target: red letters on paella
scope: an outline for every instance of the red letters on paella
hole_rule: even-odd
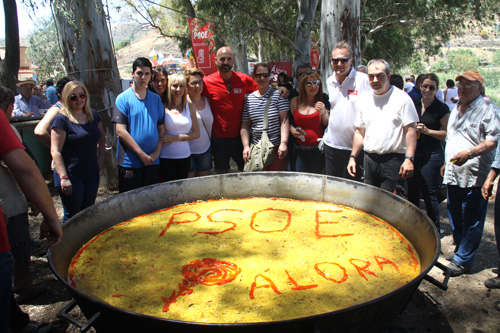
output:
[[[316,213],[316,221],[315,234],[317,238],[328,237],[343,237],[350,236],[354,235],[352,233],[336,234],[322,234],[320,231],[320,225],[327,225],[336,224],[340,223],[337,221],[325,220],[321,220],[321,213],[338,213],[342,212],[341,208],[340,210],[317,210]]]
[[[163,229],[159,235],[160,237],[164,235],[170,227],[173,224],[190,223],[198,221],[201,217],[197,212],[187,211],[184,212],[174,213],[170,218],[169,222],[168,222],[166,227]],[[182,215],[186,215],[184,214],[190,214],[195,215],[195,219],[193,220],[175,220],[176,216]]]
[[[377,275],[371,271],[368,270],[368,268],[371,264],[370,261],[357,259],[349,259],[349,261],[357,270],[360,276],[364,278],[366,280],[368,280],[365,275],[364,273],[369,274],[373,276],[377,277]],[[354,261],[364,262],[364,266],[361,267],[355,264]]]
[[[315,269],[318,274],[324,278],[330,281],[337,283],[341,283],[347,280],[348,276],[346,269],[342,266],[336,263],[330,262],[324,262],[322,263],[316,263],[315,265]],[[328,275],[332,275],[334,274],[329,274],[325,272],[326,268],[320,268],[320,264],[322,266],[336,266],[341,269],[342,273],[342,277],[340,279],[336,279],[326,276]]]
[[[207,234],[220,234],[230,230],[234,230],[236,228],[237,224],[233,222],[227,221],[214,221],[211,216],[220,212],[231,212],[231,211],[244,213],[242,212],[244,211],[237,209],[222,209],[214,212],[208,215],[207,218],[210,222],[219,223],[224,223],[232,225],[232,226],[222,231],[206,232],[200,232],[198,233]]]
[[[257,274],[259,275],[256,275],[250,289],[249,295],[251,299],[255,299],[254,295],[255,289],[264,288],[272,288],[272,290],[278,295],[282,293],[278,290],[278,289],[273,281],[269,278],[261,274]],[[265,284],[257,286],[257,281],[258,277],[260,277],[264,280],[268,282],[268,284]]]
[[[251,219],[250,226],[252,230],[262,233],[281,232],[286,230],[290,226],[291,222],[291,213],[286,210],[270,208],[266,208],[268,209],[261,210],[253,214]],[[273,223],[280,225],[284,223],[284,226],[280,228],[276,228],[275,230],[258,230],[256,227],[260,226],[256,220],[257,215],[266,212],[282,212],[284,216],[281,220],[275,217],[271,219],[265,219],[262,223],[265,221],[266,226],[269,227]]]

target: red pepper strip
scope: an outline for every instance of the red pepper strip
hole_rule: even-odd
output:
[[[285,270],[286,274],[287,274],[289,279],[295,287],[291,288],[293,290],[303,290],[310,289],[318,287],[318,285],[317,284],[311,285],[302,286],[298,285],[296,281],[292,278],[287,270]]]
[[[272,288],[274,292],[278,295],[281,294],[274,283],[271,279],[267,277],[262,275],[263,274],[259,274],[255,276],[254,281],[251,286],[251,287],[249,295],[251,299],[255,299],[254,294],[255,289],[262,288]],[[259,276],[261,277],[269,283],[269,284],[264,285],[256,287],[257,284],[256,281]]]

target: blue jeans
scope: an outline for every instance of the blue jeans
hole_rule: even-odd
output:
[[[10,251],[0,253],[0,332],[9,332],[9,325],[10,311],[12,292],[12,281],[14,265],[14,260]]]
[[[203,153],[199,154],[191,154],[191,159],[189,172],[202,171],[208,171],[212,169],[212,151],[210,146],[207,151]]]
[[[414,173],[413,177],[407,179],[408,191],[408,200],[419,207],[421,194],[424,200],[427,214],[439,230],[440,224],[439,203],[436,191],[439,185],[441,178],[440,173],[440,169],[444,162],[443,154],[441,150],[438,150],[433,152],[427,157],[416,156],[414,166]]]
[[[481,196],[481,187],[464,188],[454,185],[448,185],[448,196],[447,204],[449,221],[452,227],[454,242],[457,248],[454,258],[455,261],[462,265],[469,267],[473,265],[474,258],[480,244],[484,227],[487,208],[487,201]]]
[[[82,176],[70,176],[70,180],[72,185],[72,195],[64,195],[61,190],[61,182],[59,176],[54,169],[54,185],[60,196],[64,211],[63,224],[70,218],[82,210],[94,204],[96,198],[99,185],[99,174],[84,177]]]
[[[316,145],[313,149],[307,150],[303,150],[301,146],[296,145],[295,156],[296,160],[295,161],[295,170],[298,172],[305,172],[310,173],[321,174],[323,170],[324,162],[324,156],[322,152],[320,152]]]

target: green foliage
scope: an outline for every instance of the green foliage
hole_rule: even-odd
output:
[[[367,60],[375,58],[383,58],[400,68],[412,62],[412,55],[416,54],[418,50],[423,50],[425,55],[429,56],[438,54],[441,46],[449,40],[451,36],[477,23],[486,25],[495,20],[495,15],[500,14],[500,7],[497,0],[472,0],[468,1],[456,0],[403,0],[399,1],[387,0],[374,1],[366,0],[361,0],[361,31],[363,58]]]
[[[458,50],[453,50],[448,52],[447,56],[449,65],[452,70],[459,73],[462,73],[467,70],[472,69],[478,69],[479,65],[479,60],[472,50],[468,49],[460,49]]]
[[[50,19],[42,19],[37,23],[33,33],[29,37],[29,42],[30,46],[27,51],[27,53],[32,63],[36,66],[36,71],[40,81],[51,77],[57,79],[66,75],[66,71],[63,60],[63,55],[58,43],[58,36],[54,21]]]
[[[449,65],[445,60],[441,59],[440,60],[431,66],[431,72],[448,72],[449,68]]]
[[[115,50],[117,51],[125,47],[130,45],[131,42],[130,39],[127,39],[123,40],[119,42],[115,45]]]
[[[494,69],[485,69],[480,71],[484,78],[484,86],[487,88],[496,89],[500,89],[500,70]]]
[[[493,56],[492,62],[496,65],[500,65],[500,50],[497,50]]]

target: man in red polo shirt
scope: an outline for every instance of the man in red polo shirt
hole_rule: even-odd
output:
[[[209,99],[214,118],[211,141],[216,173],[225,173],[229,171],[230,167],[229,163],[230,157],[235,161],[240,171],[243,170],[244,163],[242,155],[243,148],[240,136],[241,115],[246,94],[252,93],[258,89],[257,83],[247,74],[231,71],[234,64],[234,55],[229,47],[224,46],[218,50],[215,58],[218,71],[203,78],[204,82],[203,94]]]

